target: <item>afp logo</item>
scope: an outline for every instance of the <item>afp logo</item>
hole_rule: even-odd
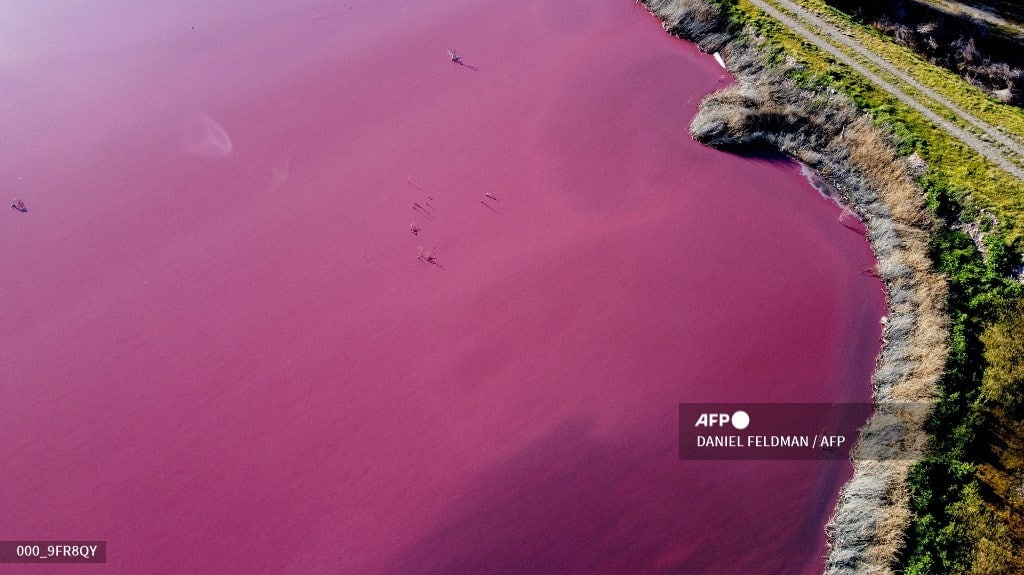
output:
[[[731,422],[732,426],[738,430],[742,430],[748,427],[750,423],[750,416],[746,411],[739,410],[731,414],[725,413],[701,413],[693,427],[723,427]]]

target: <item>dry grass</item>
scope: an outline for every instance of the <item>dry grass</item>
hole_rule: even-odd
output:
[[[727,25],[725,13],[717,4],[703,0],[644,0],[649,9],[660,17],[666,30],[671,34],[690,39],[707,52],[720,51],[731,39],[725,29]]]
[[[913,166],[898,155],[888,136],[842,96],[806,91],[787,78],[784,70],[767,68],[766,57],[752,42],[732,41],[719,47],[738,83],[706,98],[691,125],[691,132],[701,143],[728,148],[767,144],[808,164],[841,193],[845,202],[866,222],[880,276],[886,285],[890,314],[874,378],[875,400],[879,406],[907,402],[929,406],[936,396],[936,385],[946,363],[948,328],[945,280],[933,270],[927,249],[929,233],[936,225],[926,209],[923,194],[911,178]],[[909,457],[856,460],[854,478],[845,486],[828,530],[832,543],[826,571],[837,574],[890,573],[910,517],[906,479],[912,462],[923,454],[927,438],[922,426],[930,408],[902,411],[897,418],[883,421],[876,415],[862,431],[858,449],[866,452],[881,445]],[[665,29],[705,46],[707,37],[716,37],[721,31],[679,26],[677,14],[711,2],[647,0],[652,12],[666,20]]]

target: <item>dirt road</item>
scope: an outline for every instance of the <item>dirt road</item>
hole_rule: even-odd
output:
[[[883,58],[844,34],[842,30],[794,3],[786,0],[775,0],[771,3],[764,0],[749,0],[757,7],[839,61],[857,71],[878,87],[886,91],[918,112],[952,136],[1018,179],[1024,181],[1024,148],[1018,142],[957,106],[926,86],[911,78]],[[837,45],[845,46],[873,65],[897,78],[902,83],[947,109],[984,135],[977,135],[944,118],[923,103],[923,98],[912,96],[893,82],[883,78],[859,61],[840,49]]]

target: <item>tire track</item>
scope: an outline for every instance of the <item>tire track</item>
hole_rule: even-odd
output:
[[[930,89],[911,78],[904,78],[906,74],[860,44],[844,35],[840,29],[788,0],[776,0],[777,4],[806,22],[817,27],[821,34],[812,31],[797,19],[764,0],[749,0],[752,4],[839,61],[852,68],[873,83],[916,111],[973,150],[1019,180],[1024,181],[1024,169],[1000,149],[944,118],[891,82],[884,79],[838,48],[823,35],[849,48],[879,68],[898,78],[902,78],[906,84],[949,110],[993,140],[997,141],[1023,159],[1024,149],[1014,140],[1003,134],[985,122],[969,114]]]

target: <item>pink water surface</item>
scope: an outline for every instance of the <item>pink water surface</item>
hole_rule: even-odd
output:
[[[108,564],[74,567],[80,573],[812,573],[823,569],[824,524],[851,466],[845,462],[684,462],[677,459],[677,403],[703,401],[866,401],[885,303],[865,238],[839,221],[840,209],[810,187],[790,161],[732,156],[694,143],[685,130],[701,97],[730,81],[709,56],[670,36],[631,0],[261,2],[14,0],[0,9],[0,188],[29,207],[0,217],[3,304],[0,313],[0,539],[107,539]],[[64,567],[8,564],[5,573],[70,572]],[[457,49],[465,65],[450,63],[447,50]]]

